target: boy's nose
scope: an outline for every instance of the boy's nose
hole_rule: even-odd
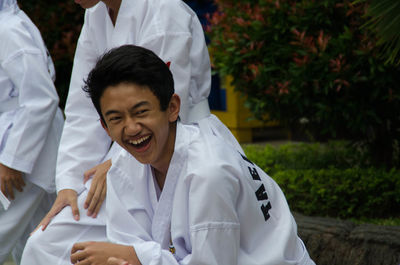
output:
[[[140,124],[133,120],[134,119],[129,118],[126,120],[125,129],[125,133],[128,135],[133,136],[140,132],[141,128]]]

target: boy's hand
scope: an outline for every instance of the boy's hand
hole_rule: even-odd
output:
[[[110,258],[114,257],[119,260],[125,261],[126,264],[140,265],[141,264],[138,259],[135,251],[133,247],[124,245],[116,244],[105,242],[80,242],[74,244],[71,251],[71,255],[70,259],[72,264],[81,265],[107,265]],[[113,259],[110,260],[113,262]]]
[[[22,177],[22,172],[16,170],[8,167],[0,163],[0,170],[1,188],[1,192],[7,197],[12,200],[16,199],[15,198],[14,193],[14,188],[20,192],[22,192],[25,185],[25,183]]]
[[[69,206],[71,207],[72,213],[76,221],[79,221],[79,210],[77,204],[77,193],[75,190],[69,189],[60,190],[55,201],[51,209],[50,210],[31,234],[33,233],[42,226],[42,231],[44,231],[50,222],[52,218],[58,214],[64,207]]]
[[[98,165],[89,170],[84,173],[84,184],[89,180],[92,175],[93,178],[90,189],[87,196],[84,206],[85,209],[87,209],[87,215],[96,218],[101,206],[104,201],[106,194],[106,176],[108,171],[111,166],[111,160],[108,160]]]
[[[107,262],[107,265],[132,265],[128,263],[128,262],[121,259],[118,259],[114,257],[110,257]]]

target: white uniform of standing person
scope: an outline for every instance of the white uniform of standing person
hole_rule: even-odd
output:
[[[196,125],[183,125],[178,122],[175,140],[175,148],[171,159],[163,188],[161,193],[150,165],[146,165],[141,173],[136,175],[137,161],[131,154],[123,150],[118,158],[114,159],[108,175],[107,214],[107,233],[109,241],[125,245],[132,245],[141,264],[176,264],[195,265],[199,264],[216,265],[278,265],[310,265],[315,264],[311,259],[302,241],[298,236],[296,223],[290,211],[283,193],[277,184],[256,165],[213,134],[202,131]],[[174,248],[175,254],[171,253],[170,248]]]
[[[58,107],[58,96],[52,80],[55,75],[54,66],[41,37],[40,32],[24,12],[20,10],[15,0],[0,0],[0,174],[3,193],[3,207],[0,203],[0,265],[4,262],[11,251],[17,264],[19,263],[26,240],[32,230],[40,221],[50,208],[55,196],[55,184],[54,179],[57,151],[63,124],[63,117],[61,111]],[[10,172],[14,172],[14,176],[21,176],[25,184],[22,188],[22,192],[17,191],[16,187],[20,184],[13,182],[13,189],[6,185]],[[6,195],[11,203],[7,205]],[[12,180],[17,181],[18,177]]]
[[[83,175],[85,171],[108,159],[121,148],[115,143],[110,150],[111,140],[100,125],[98,115],[90,100],[82,91],[83,81],[100,55],[112,48],[125,44],[133,44],[145,47],[153,51],[169,64],[174,77],[176,91],[182,101],[180,116],[183,123],[198,122],[202,128],[221,136],[237,148],[241,148],[237,141],[225,126],[215,116],[210,114],[207,98],[210,92],[211,78],[211,71],[208,51],[206,46],[202,27],[196,15],[186,4],[179,0],[122,0],[114,26],[107,7],[102,1],[86,11],[84,24],[79,38],[75,56],[70,88],[65,111],[66,119],[58,155],[56,182],[58,192],[68,189],[77,191],[79,212],[85,213],[84,205],[91,182],[83,183]],[[79,222],[74,219],[70,207],[66,207],[54,217],[49,225],[44,231],[38,229],[28,241],[22,260],[22,265],[45,264],[70,264],[69,258],[72,245],[79,241],[95,240],[102,241],[106,240],[105,219],[105,207],[101,208],[96,219],[81,213]]]

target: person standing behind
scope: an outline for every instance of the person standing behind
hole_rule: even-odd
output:
[[[19,9],[16,0],[0,0],[0,180],[1,191],[0,195],[3,206],[0,206],[0,265],[6,260],[11,251],[15,261],[19,265],[23,248],[31,230],[38,224],[50,208],[55,196],[55,185],[54,178],[58,144],[60,140],[64,118],[58,106],[59,99],[52,80],[55,75],[53,63],[48,53],[39,31],[25,13]]]
[[[226,127],[214,116],[210,112],[207,99],[210,91],[211,81],[211,70],[209,56],[204,37],[204,32],[196,15],[182,0],[76,0],[76,2],[86,9],[85,20],[77,46],[68,97],[65,110],[66,120],[58,155],[56,178],[58,196],[52,208],[28,241],[22,260],[22,265],[43,264],[69,264],[69,253],[73,243],[78,241],[95,240],[101,241],[106,239],[105,216],[105,207],[101,207],[106,193],[106,175],[111,163],[110,158],[121,149],[117,144],[113,144],[101,126],[95,108],[82,90],[83,81],[99,57],[109,50],[124,44],[133,44],[148,48],[157,54],[170,68],[173,74],[177,92],[182,102],[180,117],[183,123],[197,122],[202,129],[211,131],[239,149],[240,145]]]

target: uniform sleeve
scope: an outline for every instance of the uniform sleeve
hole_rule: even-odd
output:
[[[188,178],[189,184],[187,209],[184,207],[175,207],[173,212],[179,216],[189,215],[189,232],[190,242],[185,242],[191,247],[185,250],[190,254],[177,260],[169,251],[161,249],[160,245],[155,242],[145,242],[133,245],[142,264],[169,264],[192,265],[202,264],[207,265],[216,265],[225,264],[234,265],[238,264],[238,259],[240,236],[240,226],[235,207],[237,199],[239,195],[239,183],[237,179],[225,169],[220,169],[216,168],[205,171],[199,175]]]
[[[28,174],[32,171],[34,165],[46,141],[47,135],[58,106],[58,97],[43,55],[32,39],[28,32],[21,26],[19,27],[14,25],[12,28],[0,30],[1,37],[0,44],[0,58],[1,66],[5,73],[11,81],[18,94],[18,107],[10,128],[8,134],[7,141],[0,155],[0,162],[10,167]]]
[[[220,166],[215,166],[211,168],[204,168],[199,174],[192,177],[190,181],[189,190],[188,194],[190,194],[188,208],[189,223],[191,246],[191,254],[183,259],[182,264],[208,264],[212,265],[223,264],[238,264],[238,259],[240,236],[240,225],[236,210],[236,204],[240,191],[239,181],[230,171],[229,167]]]
[[[59,148],[56,175],[56,181],[57,191],[64,189],[71,189],[75,190],[79,193],[84,189],[83,180],[83,175],[85,171],[100,163],[107,154],[111,143],[110,139],[102,127],[99,120],[99,116],[90,99],[84,92],[82,88],[84,84],[83,80],[86,78],[89,72],[94,66],[98,56],[90,38],[88,33],[87,12],[85,20],[77,46],[73,67],[70,86],[65,110],[66,120],[63,131]]]

